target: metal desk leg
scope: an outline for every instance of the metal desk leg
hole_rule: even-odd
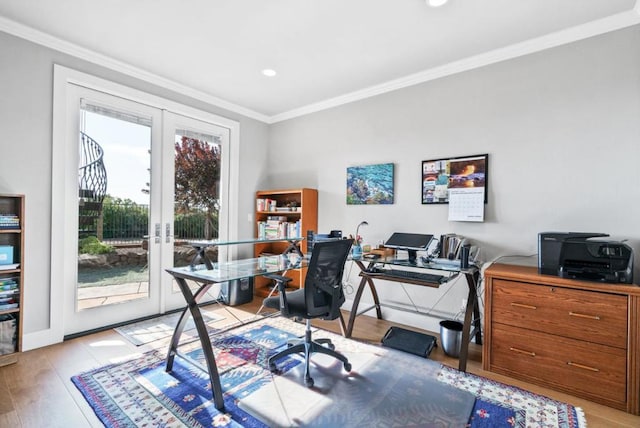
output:
[[[351,337],[355,319],[358,315],[358,306],[363,293],[365,284],[368,284],[373,298],[376,311],[377,318],[382,320],[382,316],[380,304],[376,289],[372,279],[368,277],[362,277],[355,296],[351,310],[347,327],[345,337],[349,338]],[[366,270],[366,269],[360,260],[355,262],[362,271]]]
[[[343,315],[341,311],[338,320],[339,318],[339,323],[341,331],[341,333],[343,336],[344,337],[348,337],[346,334],[346,327]]]
[[[196,251],[190,263],[190,266],[195,266],[198,259],[202,260],[208,270],[212,270],[213,266],[206,254],[206,250],[209,246],[201,245],[192,245]]]
[[[299,246],[300,241],[298,240],[288,240],[289,244],[289,245],[282,254],[286,255],[290,253],[291,252],[295,252],[300,258],[304,257],[304,255],[301,250]]]
[[[482,331],[480,313],[480,309],[477,291],[478,293],[477,286],[480,274],[478,270],[472,275],[474,292],[474,299],[475,303],[474,307],[473,312],[474,319],[473,326],[476,332],[475,337],[475,343],[482,346]]]
[[[476,282],[473,274],[465,274],[466,279],[469,291],[468,294],[463,326],[461,348],[459,359],[459,370],[464,372],[466,369],[471,332],[472,332],[472,322],[477,331],[475,332],[476,342],[481,335],[480,326],[477,292],[476,287]],[[476,320],[472,319],[477,311],[478,315]]]
[[[203,351],[207,367],[212,389],[214,404],[217,410],[224,410],[224,404],[220,379],[216,364],[212,346],[205,323],[197,303],[213,284],[212,283],[204,284],[193,295],[187,284],[186,280],[182,278],[175,278],[187,303],[187,307],[183,310],[172,336],[166,360],[166,371],[169,372],[172,370],[174,359],[176,355],[180,337],[188,319],[187,310],[191,313]]]
[[[376,314],[378,319],[382,319],[381,307],[375,286],[373,280],[369,277],[364,278],[367,282],[374,301],[374,303],[376,310]],[[371,267],[375,266],[375,261],[370,262],[366,268],[361,261],[356,261],[357,266],[363,271],[364,271]]]

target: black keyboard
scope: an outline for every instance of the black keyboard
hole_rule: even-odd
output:
[[[414,271],[395,269],[384,270],[381,276],[386,277],[391,277],[396,279],[405,280],[412,280],[430,283],[440,284],[444,283],[448,279],[444,276],[440,275]]]

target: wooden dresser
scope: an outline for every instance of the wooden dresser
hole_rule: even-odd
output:
[[[640,286],[613,284],[572,280],[548,275],[539,275],[535,267],[495,264],[485,270],[485,344],[483,350],[483,369],[561,391],[634,414],[640,414]]]

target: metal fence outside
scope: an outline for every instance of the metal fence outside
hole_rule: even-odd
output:
[[[142,242],[149,234],[149,206],[145,204],[127,203],[104,203],[102,213],[102,235],[97,237],[112,244],[133,244]],[[205,235],[206,212],[200,210],[194,210],[185,214],[175,214],[174,223],[174,240],[203,239]],[[214,220],[213,238],[218,237],[217,218],[217,213]]]

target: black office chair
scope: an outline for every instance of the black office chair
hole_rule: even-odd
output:
[[[278,296],[269,297],[264,300],[264,306],[274,309],[279,309],[283,316],[290,318],[306,319],[306,329],[304,339],[289,344],[288,348],[270,357],[268,361],[271,372],[277,371],[275,361],[287,355],[295,353],[304,353],[305,361],[305,383],[306,387],[312,387],[314,382],[310,375],[310,355],[315,352],[329,355],[343,362],[345,371],[351,371],[351,365],[346,357],[334,350],[334,346],[329,339],[312,340],[311,333],[311,319],[318,318],[329,320],[334,320],[340,316],[340,308],[345,299],[342,287],[342,279],[344,266],[352,244],[352,240],[335,240],[315,243],[305,278],[304,288],[289,292],[285,292],[286,284],[292,279],[281,275],[271,274],[264,276],[275,281],[279,292]]]

